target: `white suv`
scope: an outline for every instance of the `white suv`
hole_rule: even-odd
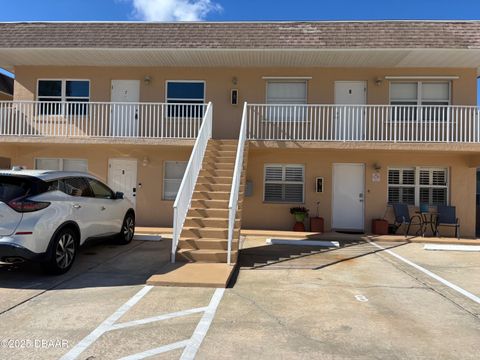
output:
[[[31,170],[0,171],[0,263],[14,263],[26,260],[41,261],[51,273],[62,274],[69,270],[73,263],[79,247],[88,239],[116,235],[120,243],[126,244],[132,241],[135,228],[135,215],[132,203],[123,197],[123,193],[116,193],[103,183],[94,177],[85,173]]]

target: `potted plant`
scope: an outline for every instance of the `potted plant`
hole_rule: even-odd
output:
[[[308,217],[309,209],[308,209],[304,207],[293,207],[290,209],[290,213],[294,215],[296,223],[295,223],[294,227],[294,231],[300,231],[304,232],[305,231],[305,227],[304,222],[305,218]]]

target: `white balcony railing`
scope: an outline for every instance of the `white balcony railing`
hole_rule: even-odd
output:
[[[249,140],[269,140],[367,142],[439,142],[476,143],[480,142],[480,111],[478,107],[472,106],[446,106],[438,105],[432,106],[366,105],[290,105],[256,104],[247,106],[248,125],[247,136]]]
[[[62,102],[14,101],[0,101],[0,136],[70,137],[131,138],[154,138],[158,139],[167,138],[193,139],[197,137],[207,105],[203,104],[141,103],[85,102]]]
[[[205,112],[203,122],[194,146],[173,206],[174,214],[173,231],[173,235],[171,253],[171,262],[174,263],[176,251],[182,230],[191,202],[194,190],[197,182],[198,176],[203,164],[203,160],[208,143],[212,136],[212,129],[213,107],[211,103],[209,103]]]

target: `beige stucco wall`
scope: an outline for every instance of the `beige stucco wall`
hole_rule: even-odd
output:
[[[429,153],[390,151],[363,151],[304,149],[260,149],[251,147],[249,153],[247,179],[253,182],[253,196],[245,198],[244,204],[242,225],[246,228],[257,229],[269,229],[292,230],[294,220],[288,209],[296,204],[276,204],[263,202],[264,165],[268,163],[299,164],[305,164],[305,206],[310,209],[312,215],[316,215],[317,202],[320,202],[320,216],[325,219],[326,231],[330,230],[332,219],[332,176],[334,163],[365,163],[365,229],[369,232],[372,218],[383,218],[385,214],[391,219],[391,208],[387,207],[387,172],[389,167],[410,167],[415,166],[444,167],[449,169],[450,181],[449,195],[451,205],[457,206],[457,215],[461,220],[462,236],[475,237],[475,205],[476,183],[476,169],[467,166],[468,157],[464,155],[451,155],[447,153]],[[376,184],[371,180],[375,162],[381,165],[380,175],[382,180]],[[324,177],[324,193],[315,193],[315,177]]]
[[[264,164],[269,163],[305,164],[305,206],[310,209],[312,215],[316,215],[316,202],[320,201],[320,216],[324,217],[327,231],[330,230],[332,201],[332,167],[334,163],[364,163],[366,171],[365,176],[365,230],[370,231],[371,218],[383,218],[387,209],[387,176],[388,167],[436,166],[449,168],[450,181],[449,194],[451,204],[457,206],[457,215],[461,220],[463,236],[475,237],[475,215],[476,169],[470,166],[470,155],[461,153],[404,151],[390,150],[342,150],[298,148],[260,148],[251,145],[248,157],[247,179],[253,182],[253,196],[245,198],[243,214],[243,227],[255,229],[290,230],[294,224],[288,209],[295,204],[275,204],[263,202]],[[191,146],[134,145],[40,144],[1,144],[0,149],[0,157],[11,158],[12,165],[23,165],[33,169],[35,157],[52,157],[83,158],[88,160],[89,171],[107,182],[108,158],[138,158],[138,182],[143,184],[137,195],[137,213],[139,225],[150,226],[172,226],[172,201],[162,201],[163,185],[163,163],[170,160],[187,161],[191,151]],[[381,181],[377,183],[372,182],[373,163],[381,164]],[[316,177],[324,177],[324,193],[316,193],[314,185]],[[149,160],[148,166],[142,166],[142,161],[146,156]],[[391,216],[391,209],[388,209],[387,216]]]
[[[191,146],[153,146],[131,145],[63,145],[59,144],[31,145],[0,145],[0,157],[10,157],[13,165],[25,166],[30,169],[34,168],[34,159],[38,157],[50,157],[55,158],[60,157],[67,158],[88,159],[89,172],[97,176],[107,183],[108,167],[108,158],[134,158],[138,160],[138,170],[137,181],[142,184],[142,188],[137,191],[137,212],[138,224],[144,226],[171,226],[173,222],[173,201],[162,201],[163,189],[163,165],[165,161],[188,161],[192,148]],[[142,161],[147,156],[149,165],[143,166]]]
[[[0,156],[0,169],[9,169],[11,167],[11,163],[10,158]]]
[[[308,82],[308,103],[329,104],[334,103],[334,82],[344,80],[362,80],[367,82],[367,103],[372,104],[387,104],[389,100],[389,82],[385,80],[378,86],[374,80],[388,76],[408,75],[415,76],[459,76],[459,79],[452,81],[452,105],[475,105],[477,100],[476,95],[476,69],[432,68],[425,69],[343,68],[161,68],[139,67],[32,67],[20,66],[15,68],[15,100],[33,100],[36,95],[37,80],[43,78],[91,79],[91,101],[110,101],[111,80],[130,79],[142,80],[148,75],[153,81],[148,85],[141,81],[140,98],[141,102],[165,102],[165,80],[206,80],[206,100],[214,102],[214,136],[218,138],[236,138],[240,124],[243,102],[258,103],[266,103],[266,81],[263,76],[306,76],[312,78]],[[239,89],[239,105],[234,106],[230,105],[230,91],[234,88]],[[234,85],[232,79],[237,78],[238,83]]]
[[[0,101],[11,101],[13,98],[13,96],[2,92],[0,92]]]

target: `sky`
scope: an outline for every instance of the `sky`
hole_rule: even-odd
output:
[[[274,0],[270,1],[254,0],[12,0],[0,0],[0,21],[142,21],[213,21],[298,20],[371,20],[394,19],[436,19],[475,20],[480,18],[480,0],[292,0]]]

